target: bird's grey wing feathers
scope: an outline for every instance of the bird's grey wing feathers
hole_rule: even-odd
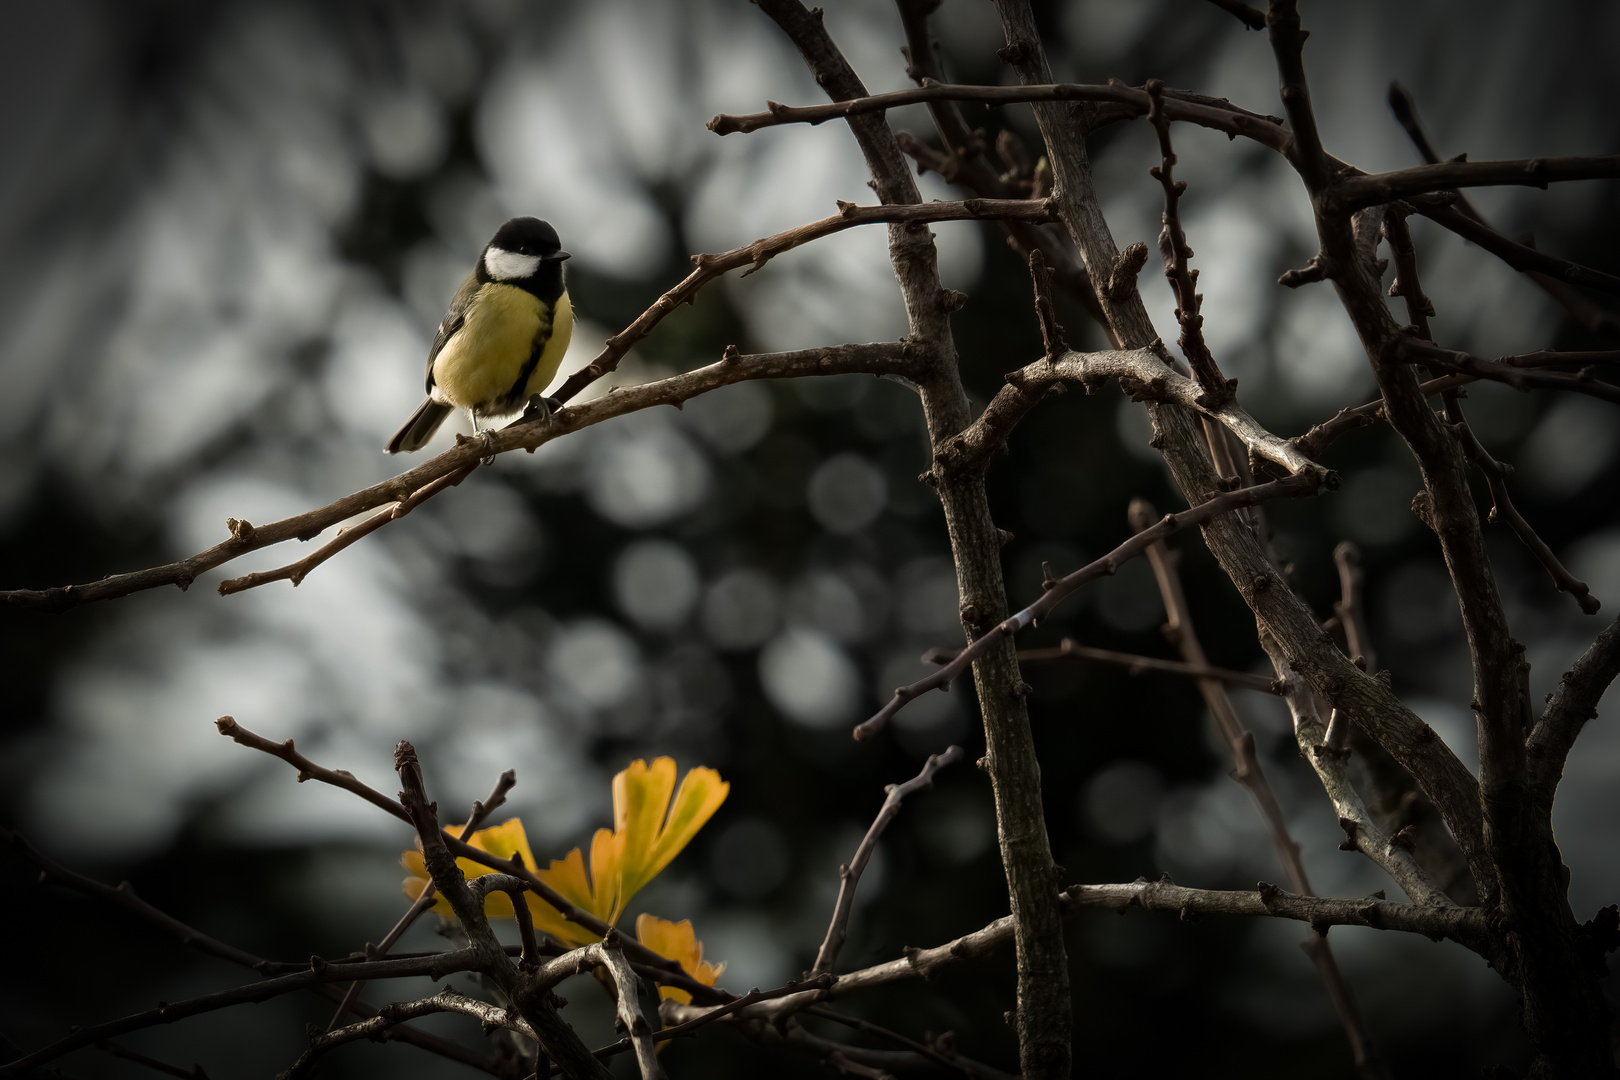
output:
[[[466,312],[480,286],[475,273],[468,276],[454,295],[447,313],[439,325],[434,341],[428,356],[425,381],[427,391],[431,392],[434,386],[433,366],[436,358],[445,345],[464,324]]]

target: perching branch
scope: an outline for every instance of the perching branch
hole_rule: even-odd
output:
[[[782,353],[743,356],[728,352],[720,362],[658,381],[618,389],[606,396],[556,411],[546,423],[520,422],[492,433],[488,442],[469,440],[403,474],[310,511],[261,526],[230,519],[231,538],[190,558],[140,571],[113,575],[85,585],[0,591],[0,602],[30,610],[58,613],[85,604],[171,584],[186,588],[201,574],[252,551],[294,539],[306,540],[362,512],[392,503],[402,503],[438,479],[478,465],[487,455],[534,449],[558,437],[613,418],[660,405],[676,405],[717,387],[751,379],[858,373],[912,377],[920,360],[915,348],[902,343],[839,346]]]
[[[919,774],[911,780],[901,784],[888,786],[882,807],[862,840],[849,864],[840,867],[840,887],[831,921],[810,973],[814,976],[830,972],[847,934],[847,926],[860,878],[883,832],[899,813],[901,803],[907,795],[932,786],[934,774],[963,757],[962,747],[951,745],[943,754],[930,755]]]

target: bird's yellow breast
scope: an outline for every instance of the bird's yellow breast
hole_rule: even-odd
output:
[[[565,292],[553,306],[544,303],[532,293],[514,286],[492,282],[483,285],[467,308],[464,324],[445,344],[433,362],[434,396],[480,415],[505,416],[521,408],[530,395],[542,392],[556,374],[571,338],[571,306]],[[541,355],[524,386],[515,395],[511,392],[538,344]]]

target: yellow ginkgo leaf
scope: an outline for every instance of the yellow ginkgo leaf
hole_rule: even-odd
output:
[[[714,986],[726,965],[703,962],[703,943],[696,938],[694,927],[690,920],[683,920],[677,923],[661,919],[649,914],[641,914],[637,920],[637,937],[641,943],[660,955],[678,962],[685,973],[706,986]],[[659,996],[684,1004],[691,1003],[690,992],[678,988],[659,985]]]
[[[676,766],[673,758],[659,757],[649,766],[639,758],[614,777],[615,834],[619,841],[620,905],[625,903],[672,860],[683,849],[722,804],[730,789],[715,770],[701,766],[690,770],[674,792]]]

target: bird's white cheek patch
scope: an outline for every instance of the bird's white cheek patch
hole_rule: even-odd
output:
[[[518,280],[530,277],[535,273],[541,260],[539,256],[524,255],[492,247],[484,255],[485,268],[492,279],[504,281]]]

